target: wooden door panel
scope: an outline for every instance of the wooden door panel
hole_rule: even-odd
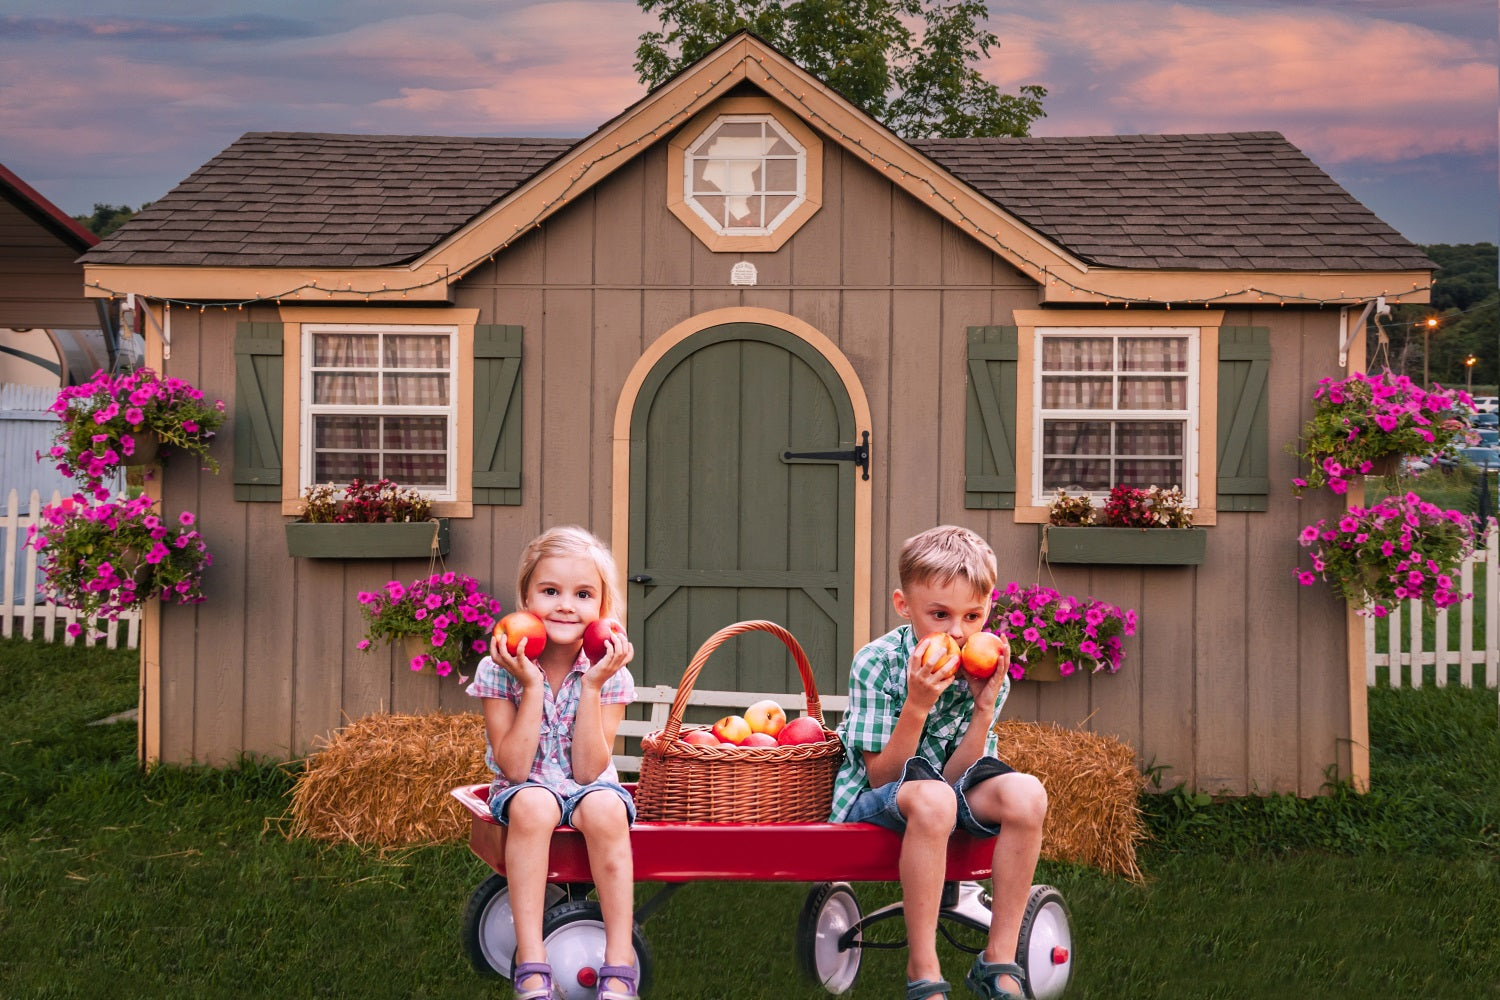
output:
[[[856,437],[847,393],[828,362],[793,335],[767,327],[736,325],[706,330],[669,351],[643,383],[632,421],[630,577],[650,581],[631,583],[631,633],[639,638],[638,680],[646,684],[676,684],[699,645],[716,630],[737,621],[764,618],[785,625],[806,649],[822,694],[842,692],[852,631],[853,467],[850,463],[785,462],[783,452],[848,449]],[[773,636],[754,634],[733,639],[715,652],[695,685],[702,688],[749,691],[798,691],[802,682],[791,657]]]

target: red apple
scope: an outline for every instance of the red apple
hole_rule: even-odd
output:
[[[960,650],[954,639],[946,633],[933,632],[922,638],[918,645],[926,644],[922,656],[922,666],[932,668],[945,661],[951,656],[960,654]]]
[[[684,731],[681,736],[681,741],[689,744],[700,745],[720,745],[720,741],[710,730],[703,728],[695,728]]]
[[[547,639],[545,628],[541,620],[528,612],[516,611],[505,616],[495,625],[494,636],[503,639],[507,650],[513,656],[518,655],[522,641],[525,640],[525,656],[535,662],[545,647]]]
[[[801,716],[787,722],[775,739],[779,745],[786,746],[822,742],[825,738],[824,732],[818,721],[810,716]]]
[[[600,618],[588,623],[583,633],[582,642],[582,651],[591,663],[596,663],[606,655],[606,642],[614,638],[617,647],[622,645],[626,635],[625,630],[619,622],[613,619]]]
[[[961,651],[961,664],[966,673],[977,679],[986,679],[995,672],[1003,658],[1008,655],[1008,643],[1002,636],[986,631],[980,631],[969,637]]]
[[[787,720],[785,712],[775,700],[766,699],[753,704],[745,711],[744,716],[753,733],[769,735],[774,738],[786,724]]]
[[[772,747],[778,745],[776,738],[765,732],[753,732],[739,745],[747,747]]]
[[[735,715],[721,718],[712,727],[713,734],[723,744],[741,745],[751,733],[750,726],[742,716]]]

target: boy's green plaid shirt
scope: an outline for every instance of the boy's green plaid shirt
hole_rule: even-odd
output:
[[[908,662],[918,640],[908,623],[870,642],[855,655],[851,668],[848,709],[837,731],[846,748],[846,757],[835,779],[830,821],[841,822],[860,793],[871,787],[861,750],[881,751],[889,740],[906,699]],[[972,716],[973,699],[965,679],[959,678],[942,692],[926,720],[917,752],[941,770],[966,732]],[[1010,691],[1010,680],[1007,675],[996,703],[997,717]],[[996,752],[996,735],[992,732],[987,735],[984,753],[992,755]]]

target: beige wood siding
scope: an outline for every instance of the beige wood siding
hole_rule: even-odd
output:
[[[730,287],[729,269],[742,255],[709,253],[666,209],[665,143],[659,143],[460,283],[454,303],[480,310],[480,322],[525,327],[523,504],[476,507],[472,518],[454,518],[449,566],[480,578],[510,607],[516,558],[523,544],[545,526],[578,521],[607,536],[614,508],[611,429],[622,386],[644,350],[672,327],[710,309],[752,306],[786,313],[824,333],[849,359],[870,402],[874,461],[869,616],[874,635],[893,626],[894,553],[905,538],[938,522],[957,522],[983,532],[999,555],[1002,580],[1038,581],[1139,609],[1143,624],[1119,675],[1015,686],[1006,715],[1087,727],[1127,739],[1145,761],[1170,767],[1165,779],[1212,791],[1317,793],[1331,762],[1347,774],[1349,717],[1343,604],[1292,580],[1298,526],[1337,509],[1332,499],[1293,502],[1283,485],[1295,474],[1295,460],[1280,449],[1294,436],[1317,378],[1337,371],[1337,309],[1229,308],[1224,323],[1271,328],[1272,509],[1265,513],[1221,513],[1201,567],[1037,567],[1037,526],[1014,523],[1012,512],[964,509],[966,331],[970,326],[1007,324],[1015,310],[1038,308],[1037,286],[860,160],[826,144],[823,208],[778,252],[743,256],[759,269],[757,287]],[[358,652],[357,591],[426,572],[425,562],[291,560],[286,554],[277,506],[233,502],[230,478],[172,467],[166,478],[169,511],[195,507],[216,558],[204,606],[163,609],[161,758],[224,761],[243,749],[279,757],[301,755],[348,718],[376,710],[473,709],[453,679],[411,674],[398,651]],[[173,357],[166,368],[227,399],[233,388],[233,334],[238,319],[276,320],[273,308],[174,316]],[[230,425],[215,452],[228,466]]]

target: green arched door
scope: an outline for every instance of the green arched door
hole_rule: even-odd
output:
[[[768,619],[787,627],[807,652],[821,695],[845,692],[853,636],[854,478],[862,473],[850,460],[787,457],[787,453],[851,451],[860,438],[847,390],[826,358],[805,341],[784,330],[751,322],[710,327],[673,346],[649,372],[633,405],[630,442],[629,629],[639,649],[634,672],[639,683],[677,685],[694,652],[718,629],[741,620]],[[695,685],[698,689],[756,692],[801,692],[801,679],[780,641],[765,633],[753,633],[733,639],[715,651]]]

